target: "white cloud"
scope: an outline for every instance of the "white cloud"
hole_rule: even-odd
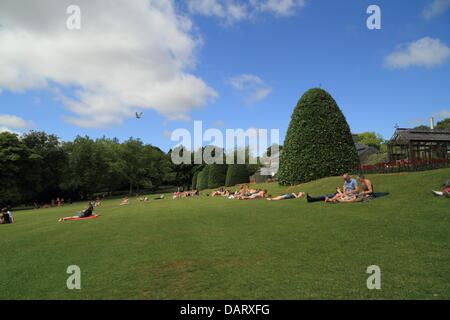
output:
[[[0,126],[0,133],[6,132],[11,133],[17,134],[20,135],[20,133],[12,130],[6,127],[2,126]]]
[[[0,114],[0,125],[3,128],[7,127],[11,128],[20,129],[24,129],[29,128],[33,126],[33,122],[25,120],[17,116],[12,115]]]
[[[402,49],[387,56],[384,62],[386,67],[393,68],[406,68],[412,66],[417,66],[434,67],[444,63],[450,56],[450,49],[438,39],[434,39],[429,37],[425,37],[414,42],[402,46]]]
[[[269,11],[281,16],[287,16],[295,14],[296,9],[299,7],[304,7],[305,5],[305,1],[303,0],[268,0],[262,2],[258,1],[260,4],[260,9],[264,11]],[[256,0],[253,2],[257,2]]]
[[[228,79],[226,84],[228,84],[237,90],[244,92],[248,96],[246,100],[246,104],[250,105],[258,101],[265,99],[273,90],[268,86],[265,83],[261,78],[255,75],[249,74],[242,74],[242,75]]]
[[[436,119],[443,119],[450,118],[450,111],[448,110],[442,110],[438,112],[433,114],[432,117],[434,117]]]
[[[424,9],[422,13],[424,18],[426,19],[430,19],[445,12],[448,9],[450,9],[450,0],[434,0],[431,4]]]
[[[262,100],[266,98],[272,91],[272,89],[270,88],[262,88],[260,89],[259,89],[247,99],[247,104],[252,104],[260,100]]]
[[[0,20],[3,26],[0,32],[0,88],[20,93],[35,89],[45,89],[60,92],[59,99],[74,115],[65,120],[71,123],[85,127],[98,127],[122,123],[124,117],[132,117],[135,110],[152,109],[172,120],[187,120],[192,109],[201,107],[216,97],[217,93],[192,72],[196,65],[195,52],[202,43],[192,33],[190,20],[176,12],[172,0],[117,0],[113,1],[103,0],[94,1],[80,0],[76,3],[81,9],[81,30],[70,31],[66,27],[66,8],[74,2],[70,0],[53,1],[49,0],[36,1],[26,0],[18,2],[14,0],[2,0],[0,4]]]
[[[305,6],[305,0],[240,0],[188,0],[187,3],[188,8],[191,13],[199,14],[209,16],[215,16],[224,19],[229,24],[238,21],[255,17],[258,13],[267,12],[271,13],[277,16],[289,16],[296,13],[297,8]]]

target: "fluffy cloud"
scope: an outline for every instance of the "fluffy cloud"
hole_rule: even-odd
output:
[[[30,0],[17,1],[3,0],[0,4],[0,20],[2,24],[0,31],[0,89],[21,92],[36,89],[50,89],[60,92],[58,99],[74,114],[65,121],[84,127],[98,127],[122,123],[124,117],[131,117],[136,110],[153,109],[170,119],[186,120],[190,110],[200,107],[216,97],[217,93],[198,77],[191,73],[196,64],[195,53],[201,43],[192,33],[190,20],[176,12],[172,0],[100,0],[96,1],[80,0],[76,3],[81,9],[81,30],[68,30],[66,26],[66,8],[74,2],[70,0],[53,1],[49,0],[36,1]]]
[[[429,37],[425,37],[414,42],[404,45],[402,49],[387,56],[384,62],[386,67],[393,68],[406,68],[412,66],[417,66],[434,67],[444,63],[450,56],[450,49],[438,39],[434,39]]]
[[[445,12],[446,10],[450,8],[450,0],[434,0],[432,3],[423,10],[423,17],[426,19],[430,19]]]
[[[295,14],[297,8],[305,6],[305,0],[245,0],[241,1],[235,0],[188,0],[187,5],[190,12],[203,15],[220,17],[228,23],[232,23],[238,21],[251,18],[262,12],[268,12],[280,16],[287,16]]]
[[[8,127],[18,129],[24,129],[29,128],[33,126],[33,122],[25,120],[19,117],[12,115],[0,114],[0,124],[3,128]]]
[[[237,90],[244,92],[248,96],[246,99],[246,104],[250,105],[258,101],[266,98],[272,91],[272,89],[266,85],[264,81],[259,77],[255,75],[249,74],[242,74],[242,75],[228,79],[227,83],[231,86]]]

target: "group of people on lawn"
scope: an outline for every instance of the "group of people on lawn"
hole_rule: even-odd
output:
[[[312,197],[303,192],[285,194],[277,197],[269,197],[266,190],[256,189],[252,189],[247,186],[246,187],[242,187],[234,192],[222,188],[212,193],[212,196],[222,196],[230,199],[247,200],[264,198],[271,201],[277,200],[296,199],[306,196],[308,202],[313,202],[322,201],[334,203],[341,202],[357,202],[369,200],[374,196],[374,188],[372,182],[364,176],[358,176],[359,185],[356,179],[353,178],[347,173],[343,175],[344,183],[342,188],[338,187],[335,193],[330,194],[318,197]]]

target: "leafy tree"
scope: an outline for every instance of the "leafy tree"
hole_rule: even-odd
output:
[[[191,189],[193,190],[197,188],[197,186],[198,176],[200,172],[198,171],[196,171],[193,176],[192,181]]]
[[[278,177],[280,185],[292,185],[330,176],[339,175],[352,169],[360,163],[348,123],[340,109],[330,94],[318,88],[308,90],[302,97],[293,112],[290,123],[283,146],[284,146],[280,161],[280,169],[278,173]]]
[[[425,125],[421,125],[419,126],[418,126],[412,129],[421,130],[428,130],[431,128]]]
[[[101,153],[94,141],[88,137],[83,137],[77,136],[73,142],[65,143],[64,145],[64,149],[68,156],[68,161],[64,169],[63,180],[61,184],[62,189],[76,198],[89,198],[96,192],[102,188],[102,179],[98,178],[107,172],[107,163]]]
[[[212,189],[217,187],[224,186],[225,184],[226,177],[227,173],[227,165],[223,164],[212,164],[209,169],[208,184],[208,188]]]
[[[208,188],[208,184],[209,176],[210,165],[208,165],[204,167],[204,168],[198,176],[197,187],[198,190],[203,190]]]
[[[30,149],[19,139],[18,135],[4,131],[0,136],[0,204],[4,206],[7,205],[15,205],[23,203],[28,200],[32,195],[32,189],[29,183],[28,177],[31,172],[33,160],[34,159],[38,158],[38,155],[34,155]]]
[[[365,132],[357,135],[358,137],[358,142],[365,145],[374,147],[378,149],[379,150],[381,149],[381,145],[385,142],[384,138],[380,134],[373,132]]]
[[[249,182],[249,178],[251,174],[248,165],[244,164],[232,164],[228,166],[228,167],[225,184],[227,186],[234,186],[238,184],[244,183],[248,183]]]
[[[438,130],[445,130],[450,131],[450,118],[445,118],[447,119],[442,120],[438,122],[437,121],[436,128]]]
[[[67,160],[67,155],[64,151],[62,142],[54,135],[50,135],[44,132],[36,132],[32,131],[22,137],[23,143],[33,152],[31,168],[26,180],[34,187],[29,189],[33,192],[32,200],[39,202],[47,201],[54,197],[61,196],[60,184],[62,181],[63,170]]]

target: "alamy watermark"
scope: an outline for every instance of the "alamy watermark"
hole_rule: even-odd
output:
[[[172,148],[171,159],[174,164],[244,164],[256,164],[259,157],[260,163],[268,163],[279,156],[279,129],[259,129],[251,128],[246,130],[242,129],[225,129],[225,136],[221,130],[214,128],[207,129],[203,133],[203,125],[202,121],[194,121],[193,136],[188,129],[176,129],[171,134],[171,141],[178,142],[178,144]],[[273,166],[278,166],[278,162],[273,162]],[[206,141],[207,146],[203,147]],[[270,148],[269,156],[267,152]]]
[[[71,290],[80,290],[81,288],[81,270],[79,266],[75,265],[72,265],[67,268],[66,273],[71,275],[67,278],[66,284],[68,289]]]

